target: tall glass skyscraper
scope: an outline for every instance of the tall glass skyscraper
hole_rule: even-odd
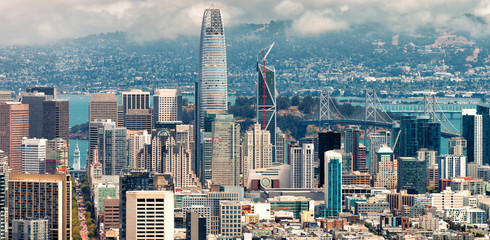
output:
[[[196,151],[196,172],[200,172],[201,162],[201,130],[203,129],[204,113],[209,110],[227,110],[227,74],[226,51],[225,36],[221,13],[220,9],[206,9],[204,12],[201,31],[199,65],[199,78],[196,84],[196,91],[195,95],[196,99],[195,123]]]
[[[270,141],[273,147],[272,157],[272,161],[276,163],[276,154],[275,150],[276,140],[276,87],[275,70],[273,66],[265,66],[265,61],[263,58],[264,64],[263,66],[260,62],[257,65],[258,76],[257,89],[257,105],[256,109],[257,113],[257,122],[260,123],[262,129],[269,131],[271,136]]]
[[[342,156],[340,153],[333,151],[324,152],[325,164],[325,177],[324,181],[325,203],[325,212],[324,216],[329,217],[338,216],[339,212],[341,212],[342,204]]]

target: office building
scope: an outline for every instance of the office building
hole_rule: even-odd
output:
[[[342,185],[371,185],[371,177],[369,173],[362,173],[358,171],[348,172],[343,171],[342,174]]]
[[[359,154],[359,150],[360,138],[361,132],[358,127],[350,127],[346,129],[345,128],[344,137],[344,149],[345,153],[352,153],[353,159],[352,157],[353,165],[353,171],[360,171],[362,167],[361,165],[363,165],[360,161]],[[365,163],[364,166],[365,168]]]
[[[376,165],[376,153],[382,145],[391,146],[391,132],[389,131],[380,131],[379,133],[371,134],[369,136],[370,143],[369,156],[369,172],[370,176],[375,174],[375,170],[372,166]]]
[[[437,151],[428,149],[426,148],[422,148],[417,151],[417,159],[421,161],[426,161],[428,166],[430,167],[433,166],[437,166],[438,164],[438,155]]]
[[[129,130],[144,130],[148,132],[150,132],[153,127],[153,121],[152,117],[153,117],[150,111],[150,109],[128,109],[125,115],[125,127]]]
[[[46,139],[29,139],[24,137],[22,140],[22,173],[43,174],[45,173],[46,149]]]
[[[285,164],[286,162],[286,137],[284,133],[278,128],[277,127],[276,134],[276,144],[275,148],[276,154],[276,158],[275,158],[277,163]]]
[[[411,157],[398,157],[398,190],[405,190],[411,194],[422,194],[426,192],[427,182],[427,164],[425,161],[421,160]]]
[[[448,155],[443,155],[439,157],[439,179],[448,179],[451,177],[465,177],[466,175],[466,165],[467,163],[466,156],[460,156],[452,155],[446,154]]]
[[[262,55],[262,59],[257,63],[257,70],[258,76],[256,98],[256,113],[257,121],[262,130],[267,130],[270,134],[270,142],[272,145],[273,151],[272,156],[273,162],[276,162],[275,150],[276,140],[276,132],[277,128],[276,123],[276,93],[277,95],[276,86],[275,71],[274,67],[270,65],[266,65],[266,56]]]
[[[181,93],[179,89],[156,89],[153,98],[153,119],[155,123],[155,127],[159,123],[169,123],[182,122],[182,97]]]
[[[299,219],[300,215],[301,212],[306,211],[310,211],[310,199],[303,196],[276,196],[278,197],[269,198],[268,201],[270,204],[271,213],[279,212],[283,212],[286,208],[288,212],[289,212],[293,213],[293,217],[297,219]]]
[[[12,95],[11,91],[0,91],[0,102],[12,102]]]
[[[318,146],[319,168],[319,187],[322,188],[325,180],[325,158],[324,153],[331,150],[341,149],[341,134],[338,132],[319,132],[318,137]]]
[[[289,145],[288,163],[290,164],[290,188],[314,188],[314,144],[310,144],[294,145]]]
[[[243,176],[244,186],[248,181],[248,174],[251,169],[264,168],[269,168],[272,164],[273,156],[272,152],[273,146],[270,141],[271,133],[267,130],[263,130],[260,124],[257,123],[253,125],[253,129],[246,131],[245,135],[244,150]]]
[[[46,141],[46,173],[50,173],[52,174],[56,173],[59,167],[69,167],[69,152],[68,141],[64,139],[60,138],[54,138],[54,139]],[[80,154],[78,149],[78,158]],[[80,160],[78,159],[78,163]]]
[[[199,75],[195,87],[195,94],[196,98],[195,103],[195,131],[196,153],[196,167],[195,172],[202,172],[201,166],[203,166],[201,152],[201,133],[204,128],[204,121],[205,113],[214,110],[226,111],[228,102],[227,97],[227,73],[226,48],[224,28],[220,9],[211,8],[213,9],[206,9],[204,12],[201,30],[199,60]]]
[[[120,239],[133,239],[135,238],[126,237],[126,232],[128,228],[126,225],[126,218],[127,214],[126,203],[126,192],[131,191],[137,191],[166,190],[169,183],[165,177],[165,176],[152,173],[145,169],[124,169],[119,176],[119,202],[120,218],[119,233]],[[173,196],[171,201],[173,204]],[[134,214],[130,216],[134,217]],[[172,217],[173,220],[173,214]]]
[[[441,131],[441,127],[440,123],[433,123],[428,116],[402,116],[399,128],[395,127],[395,133],[399,134],[397,146],[395,148],[395,157],[417,157],[417,151],[421,148],[426,148],[434,150],[440,153]]]
[[[105,124],[111,124],[115,125],[116,123],[109,119],[99,119],[89,122],[89,137],[87,161],[87,166],[91,166],[89,165],[93,162],[94,154],[94,150],[99,144],[99,130],[103,128]]]
[[[117,98],[115,94],[109,93],[97,93],[92,95],[89,104],[89,122],[93,122],[98,119],[100,120],[105,119],[109,119],[113,122],[118,123],[118,102]]]
[[[477,163],[482,166],[483,162],[483,152],[485,151],[483,148],[483,116],[477,113],[476,109],[462,109],[462,113],[461,126],[462,137],[467,140],[467,154],[468,162],[473,162]]]
[[[385,145],[382,145],[379,149],[376,155],[377,159],[375,169],[376,167],[376,175],[372,177],[374,177],[374,187],[384,187],[390,189],[396,189],[398,181],[398,162],[394,158],[394,154],[392,149]]]
[[[22,138],[29,136],[29,105],[17,103],[0,103],[0,149],[4,151],[7,156],[9,161],[9,165],[13,172],[19,173],[22,172],[22,152],[21,148],[22,142]]]
[[[127,132],[126,128],[122,127],[116,127],[114,122],[109,122],[104,124],[103,123],[103,127],[99,129],[98,150],[99,154],[98,159],[101,163],[103,167],[103,175],[119,175],[122,169],[127,166],[127,144],[126,140]]]
[[[76,172],[77,171],[81,169],[80,162],[80,152],[78,144],[78,140],[76,143],[75,149],[73,155],[73,168]]]
[[[103,216],[104,230],[106,232],[112,228],[119,228],[120,214],[119,203],[119,199],[115,198],[104,198],[103,200],[104,204],[103,206],[104,218]]]
[[[68,100],[53,99],[49,100],[43,101],[43,126],[42,137],[51,140],[57,138],[61,138],[69,142],[69,104]]]
[[[448,187],[448,188],[440,193],[431,194],[431,198],[432,200],[431,205],[436,208],[442,210],[449,208],[463,208],[464,204],[464,195],[460,193],[456,193],[452,191],[450,187]]]
[[[144,130],[138,131],[129,131],[127,132],[128,136],[128,163],[131,168],[146,168],[146,161],[145,150],[148,145],[151,145],[151,136],[148,132]]]
[[[43,93],[48,96],[49,96],[50,99],[56,99],[57,95],[57,88],[53,87],[43,86],[35,86],[37,87],[32,87],[26,88],[26,92],[29,93],[36,93],[34,92]]]
[[[220,114],[215,116],[214,120],[212,122],[212,129],[211,136],[212,140],[211,167],[211,179],[213,184],[225,186],[236,186],[240,185],[240,165],[239,161],[240,157],[240,125],[236,123],[232,114],[220,115]]]
[[[12,239],[15,240],[33,239],[40,240],[47,240],[51,239],[50,236],[50,227],[49,219],[41,218],[43,219],[31,218],[27,218],[25,219],[20,219],[12,221]]]
[[[167,191],[126,191],[126,224],[125,222],[126,232],[125,239],[174,239],[174,196],[173,192]]]
[[[43,122],[44,118],[43,103],[46,100],[52,99],[52,96],[43,94],[42,92],[35,92],[31,93],[20,93],[20,103],[29,105],[29,138],[43,138]]]
[[[240,202],[236,201],[221,201],[219,205],[220,213],[220,235],[226,237],[238,237],[242,235],[242,226],[241,222],[242,210],[242,206]]]
[[[414,206],[415,202],[415,196],[417,195],[410,194],[405,190],[401,190],[400,192],[396,193],[391,193],[387,194],[386,199],[390,206],[390,210],[395,214],[400,214],[401,211],[403,206]]]
[[[59,239],[68,240],[72,238],[72,206],[71,202],[72,196],[72,180],[70,175],[60,174],[21,174],[13,173],[9,175],[8,190],[8,200],[9,238],[12,238],[13,228],[13,221],[20,220],[27,218],[37,218],[41,219],[45,218],[49,219],[50,235],[51,239]]]
[[[206,239],[207,233],[207,218],[198,213],[191,210],[189,210],[185,212],[186,216],[186,239],[189,240],[201,240]]]
[[[148,92],[144,92],[141,90],[137,89],[133,89],[128,92],[122,92],[122,105],[123,103],[125,114],[130,109],[150,109],[150,93]]]
[[[436,166],[431,166],[427,167],[427,171],[426,175],[427,181],[426,179],[427,185],[427,186],[432,188],[433,189],[438,189],[439,177],[439,169],[438,165],[434,165]]]
[[[325,165],[325,182],[324,186],[325,194],[325,217],[329,217],[338,216],[339,212],[341,212],[342,206],[342,156],[340,153],[333,151],[328,151],[324,153]]]
[[[175,188],[200,187],[201,185],[198,178],[192,169],[192,155],[193,151],[192,130],[192,125],[178,125],[173,129],[162,129],[154,133],[152,140],[151,159],[148,164],[147,168],[159,173],[172,173],[173,180]]]

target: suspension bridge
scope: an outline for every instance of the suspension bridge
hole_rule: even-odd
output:
[[[302,125],[315,125],[319,126],[320,130],[325,130],[334,125],[358,125],[365,130],[365,136],[376,132],[377,128],[391,129],[397,122],[390,115],[390,113],[397,113],[422,114],[429,117],[434,122],[439,122],[441,125],[441,136],[447,138],[460,136],[460,130],[452,125],[448,118],[446,117],[446,113],[450,110],[455,112],[460,111],[461,107],[456,107],[448,109],[446,106],[438,104],[437,99],[435,95],[425,95],[423,99],[411,109],[396,109],[396,106],[392,109],[385,109],[386,106],[381,103],[374,90],[366,89],[365,94],[364,109],[362,113],[357,113],[363,117],[358,117],[354,119],[346,118],[337,108],[338,104],[333,97],[330,96],[329,92],[322,92],[319,99],[319,112],[318,119],[314,119],[302,121]]]

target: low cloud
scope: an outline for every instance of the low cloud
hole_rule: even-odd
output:
[[[421,27],[432,27],[468,31],[475,37],[487,37],[490,33],[490,3],[486,0],[407,0],[403,1],[381,0],[271,0],[267,1],[257,0],[240,1],[230,0],[220,0],[215,2],[194,0],[178,1],[170,0],[64,0],[17,0],[15,1],[0,1],[0,31],[2,35],[0,44],[5,45],[45,43],[50,41],[68,38],[81,37],[91,34],[120,31],[128,33],[131,38],[138,41],[162,39],[174,39],[179,36],[198,35],[204,9],[214,6],[222,9],[224,22],[227,27],[242,23],[267,23],[273,20],[292,20],[291,31],[303,35],[315,35],[327,32],[346,29],[357,24],[368,23],[378,23],[395,32],[414,31]]]

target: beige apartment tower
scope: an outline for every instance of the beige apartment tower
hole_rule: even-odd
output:
[[[174,239],[174,196],[173,192],[167,191],[126,191],[126,239]]]
[[[8,203],[9,235],[11,234],[13,220],[20,220],[26,218],[46,218],[50,219],[51,230],[51,239],[56,240],[70,240],[72,237],[72,214],[71,210],[72,188],[71,176],[63,174],[22,174],[12,173],[9,177]]]
[[[248,174],[251,169],[263,168],[267,168],[271,166],[272,162],[272,151],[273,147],[270,140],[270,131],[262,129],[260,124],[257,123],[253,125],[253,129],[246,132],[245,137],[244,149],[243,174],[244,186],[248,181]]]

